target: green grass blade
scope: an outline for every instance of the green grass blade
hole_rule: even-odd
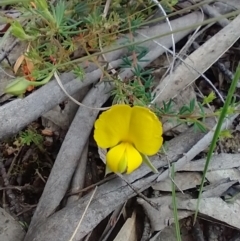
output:
[[[174,218],[176,234],[177,241],[181,241],[180,226],[179,227],[178,212],[177,208],[176,197],[175,184],[172,180],[172,200],[173,208]],[[174,181],[174,173],[175,173],[174,169],[174,165],[173,163],[171,170],[171,176]]]
[[[22,3],[30,2],[30,0],[23,0],[19,1],[15,0],[1,0],[0,2],[0,6],[9,5],[11,4]]]
[[[207,158],[204,169],[200,188],[199,193],[197,205],[196,210],[194,217],[194,223],[195,223],[197,216],[201,198],[202,191],[205,180],[206,175],[211,158],[217,142],[219,136],[221,131],[221,127],[227,114],[228,110],[229,107],[232,101],[233,95],[236,89],[236,87],[240,77],[240,64],[239,64],[234,77],[232,81],[231,85],[228,92],[227,98],[222,109],[213,137],[207,156]]]

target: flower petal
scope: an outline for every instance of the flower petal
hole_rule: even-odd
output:
[[[116,105],[114,106],[113,106],[108,110],[102,113],[99,118],[95,123],[94,138],[97,143],[98,146],[102,148],[108,148],[112,147],[116,145],[121,141],[125,140],[127,138],[128,134],[130,120],[132,109],[130,106],[126,105]]]
[[[147,108],[138,106],[134,106],[132,109],[130,124],[129,129],[129,137],[132,142],[138,151],[146,155],[153,155],[157,153],[161,146],[163,142],[162,133],[162,125],[157,116],[151,111]]]
[[[114,172],[117,173],[122,173],[126,171],[128,175],[129,174],[139,167],[141,165],[142,161],[142,157],[141,155],[131,144],[127,143],[122,143],[110,149],[106,157],[106,163],[109,169]]]
[[[131,145],[132,144],[126,143],[126,148],[125,157],[127,161],[127,174],[129,174],[139,167],[142,163],[142,158],[141,154]]]
[[[117,173],[121,173],[126,171],[127,167],[127,159],[125,158],[126,144],[127,143],[122,143],[114,147],[109,150],[106,156],[106,163],[109,169],[114,172]],[[119,170],[120,169],[122,170]]]

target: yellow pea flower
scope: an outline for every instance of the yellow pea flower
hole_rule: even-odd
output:
[[[147,156],[156,154],[160,148],[163,142],[162,133],[162,124],[154,113],[147,108],[138,106],[131,107],[128,105],[114,105],[108,110],[102,113],[95,123],[94,138],[100,148],[110,148],[106,156],[106,166],[112,171],[116,173],[121,173],[125,172],[128,174],[132,172],[142,164],[143,159],[142,155]]]

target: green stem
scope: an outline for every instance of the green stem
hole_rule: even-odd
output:
[[[239,64],[237,69],[235,75],[228,92],[227,98],[222,109],[213,137],[207,156],[207,157],[203,173],[203,175],[199,192],[198,200],[196,210],[194,217],[194,223],[195,223],[198,213],[199,206],[200,204],[201,196],[205,179],[209,164],[210,164],[211,158],[217,142],[219,135],[220,134],[222,125],[226,116],[227,116],[228,108],[230,105],[235,91],[240,77],[240,64]]]

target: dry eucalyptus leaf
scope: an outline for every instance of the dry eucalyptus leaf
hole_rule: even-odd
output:
[[[13,219],[13,217],[4,210],[5,209],[0,208],[0,240],[3,241],[13,241],[18,240],[16,241],[21,241],[24,239],[25,233],[20,224],[20,223]]]
[[[122,204],[124,205],[119,205],[119,207],[117,207],[111,215],[105,228],[99,240],[100,241],[104,241],[108,240],[108,238],[111,234],[114,229],[114,228],[118,222],[121,215],[125,216],[124,214],[126,213],[125,206],[126,208],[126,203]],[[125,217],[124,218],[125,220]]]
[[[174,177],[174,181],[177,186],[176,189],[178,188],[181,190],[187,190],[193,188],[197,187],[196,186],[201,184],[202,175],[196,172],[182,172],[180,173],[176,173]],[[167,191],[171,192],[172,190],[172,180],[169,178],[165,179],[165,180],[155,184],[151,187],[155,190],[163,191]]]
[[[152,232],[157,231],[163,230],[164,228],[168,226],[174,222],[173,211],[170,207],[170,205],[172,202],[172,196],[168,195],[170,196],[165,196],[157,198],[153,198],[149,200],[154,203],[160,208],[157,209],[144,200],[140,198],[137,199],[138,203],[143,206],[145,212],[150,221],[151,225]],[[181,209],[178,213],[178,219],[182,219],[191,215],[192,215],[192,212],[187,211]],[[184,196],[184,197],[189,199],[190,197],[191,196],[185,195]]]
[[[233,169],[228,169],[220,170],[210,171],[206,173],[206,179],[211,183],[213,183],[221,181],[222,179],[229,178],[231,180],[240,180],[240,171],[238,169],[232,168]]]
[[[214,155],[213,156],[209,165],[208,170],[209,171],[214,170],[229,169],[233,168],[238,167],[240,166],[240,161],[239,163],[240,158],[240,154],[230,154],[222,153],[224,154]],[[178,170],[180,171],[203,171],[207,159],[203,158],[202,159],[196,160],[189,162],[185,165]]]
[[[105,165],[106,163],[106,159],[107,149],[105,149],[98,147],[98,153],[101,160],[102,160]]]
[[[153,237],[148,241],[177,241],[175,224],[173,224],[170,226],[165,228],[154,236],[155,237]],[[185,237],[182,237],[182,241],[188,241],[183,238]]]
[[[122,227],[118,234],[114,240],[115,241],[137,241],[136,224],[136,215],[137,214],[133,213],[132,217],[127,219],[123,226]]]
[[[228,203],[224,202],[221,198],[202,198],[200,202],[199,211],[199,213],[207,216],[210,218],[214,218],[214,219],[228,224],[238,229],[240,229],[239,215],[240,211],[240,200],[237,200],[233,203]],[[195,210],[197,206],[197,199],[193,199],[189,200],[179,200],[177,201],[177,205],[178,209],[193,211],[195,211]]]
[[[209,197],[219,197],[233,185],[237,183],[239,181],[228,181],[224,183],[218,183],[204,187],[208,189],[202,193],[202,197],[206,198]]]

